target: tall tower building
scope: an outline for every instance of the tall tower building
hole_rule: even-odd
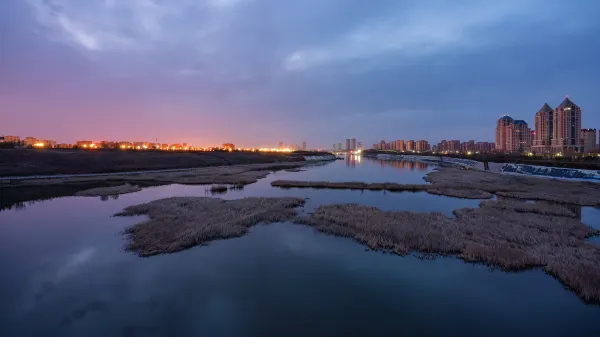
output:
[[[594,153],[598,151],[596,143],[596,129],[582,129],[581,132],[582,132],[583,144],[583,151],[586,153]]]
[[[307,150],[307,146],[306,141],[303,141],[302,144],[302,150],[305,150],[303,151]]]
[[[532,152],[539,154],[548,154],[552,152],[551,146],[552,145],[554,122],[554,111],[546,102],[542,107],[535,115],[534,122],[534,134],[532,148]]]
[[[583,141],[581,133],[581,109],[567,97],[554,111],[553,135],[552,146],[554,152],[561,153],[570,154],[574,152],[581,152],[583,145]]]
[[[346,139],[346,146],[345,150],[347,150],[347,151],[351,149],[351,146],[350,139]]]
[[[501,152],[510,152],[507,146],[507,141],[506,137],[507,133],[507,128],[512,125],[514,120],[509,116],[505,115],[500,118],[497,122],[495,139],[496,147],[496,151]]]
[[[406,143],[406,150],[409,151],[414,151],[416,150],[415,141],[413,140],[408,140]]]
[[[357,139],[353,138],[351,140],[351,148],[349,149],[354,150],[356,150],[357,149],[356,144],[356,140]]]

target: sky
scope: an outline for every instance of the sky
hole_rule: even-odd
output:
[[[556,107],[566,95],[583,109],[583,128],[600,128],[600,6],[597,0],[374,0],[0,0],[0,134],[37,137],[61,142],[113,140],[177,142],[206,146],[230,142],[243,147],[262,147],[306,141],[311,148],[326,148],[347,138],[356,138],[368,147],[379,140],[424,139],[434,143],[444,139],[493,141],[496,120],[504,113],[533,124],[534,113],[546,102]]]

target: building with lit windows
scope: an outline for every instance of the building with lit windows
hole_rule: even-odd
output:
[[[582,112],[580,108],[567,97],[563,101],[558,107],[554,109],[553,134],[552,145],[553,153],[570,154],[578,152],[583,152],[583,140],[581,132],[581,116]]]

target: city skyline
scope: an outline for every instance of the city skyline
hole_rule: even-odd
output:
[[[332,141],[350,134],[370,145],[382,139],[427,139],[432,145],[444,139],[474,139],[493,142],[490,126],[503,114],[523,118],[532,129],[535,124],[532,115],[548,97],[564,97],[567,93],[585,110],[584,127],[600,128],[600,100],[595,75],[600,69],[595,61],[600,51],[600,23],[593,17],[600,4],[581,0],[548,4],[542,0],[493,2],[470,0],[451,5],[438,0],[431,3],[383,0],[375,5],[362,2],[308,0],[291,4],[272,0],[244,0],[102,1],[85,3],[73,0],[9,0],[0,2],[0,35],[3,39],[0,54],[0,109],[3,117],[0,134],[54,139],[60,143],[73,143],[80,139],[155,140],[166,143],[221,144],[227,141],[246,148],[276,144],[279,139],[309,139],[311,147],[329,148]],[[541,58],[539,50],[552,50]],[[560,43],[570,48],[555,48]],[[347,15],[338,15],[341,7]]]

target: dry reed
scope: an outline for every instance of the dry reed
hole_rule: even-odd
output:
[[[425,180],[431,184],[416,185],[408,184],[386,183],[342,182],[277,180],[271,183],[274,187],[293,188],[323,188],[346,189],[404,191],[424,191],[433,194],[459,198],[480,199],[489,199],[495,195],[521,199],[541,200],[585,206],[600,206],[600,183],[524,177],[473,170],[465,170],[443,167],[427,174]]]
[[[141,256],[148,256],[176,252],[215,240],[242,236],[248,232],[248,228],[259,223],[269,223],[287,220],[294,217],[297,213],[294,208],[303,204],[305,200],[297,198],[248,198],[228,201],[216,198],[196,197],[174,197],[154,201],[144,204],[128,207],[122,212],[114,215],[119,216],[148,215],[149,219],[126,229],[125,233],[129,240],[126,249],[134,252]]]
[[[480,203],[480,208],[491,208],[522,213],[536,213],[544,215],[560,216],[565,217],[576,217],[577,215],[572,211],[564,207],[555,204],[533,203],[528,203],[517,201],[501,201],[487,200]]]
[[[518,213],[514,211],[489,207],[474,209],[469,208],[454,210],[455,220],[438,213],[387,212],[368,206],[351,204],[320,206],[313,215],[298,221],[327,234],[350,238],[367,245],[370,249],[381,249],[403,255],[413,251],[428,254],[454,254],[465,261],[485,263],[506,270],[519,270],[528,268],[541,267],[579,295],[585,301],[600,302],[600,247],[586,243],[583,239],[600,233],[569,217],[555,217],[539,214],[535,208],[531,208],[532,212]]]
[[[212,192],[223,192],[228,190],[228,186],[223,184],[212,184],[209,189]]]
[[[91,197],[104,196],[108,196],[124,194],[137,192],[143,190],[139,186],[127,184],[125,185],[95,188],[77,192],[74,194],[77,196]]]

